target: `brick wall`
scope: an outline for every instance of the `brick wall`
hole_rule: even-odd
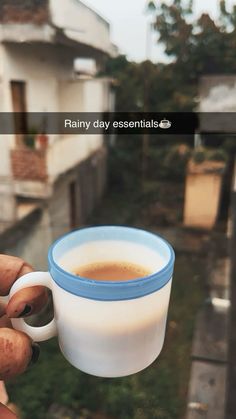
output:
[[[25,148],[26,149],[21,149],[11,150],[11,159],[13,178],[20,180],[42,181],[43,182],[47,180],[47,172],[45,155],[43,151],[32,150]]]
[[[29,23],[42,24],[48,21],[49,16],[48,1],[49,0],[2,0],[0,2],[0,23]]]

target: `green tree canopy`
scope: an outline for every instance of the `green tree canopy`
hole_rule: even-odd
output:
[[[196,20],[193,16],[193,1],[184,2],[181,0],[174,0],[170,6],[167,6],[165,2],[161,2],[158,7],[156,19],[155,28],[159,34],[159,41],[164,45],[165,53],[173,59],[176,65],[175,67],[189,82],[196,81],[201,74],[231,73],[236,71],[235,46],[236,48],[236,6],[232,6],[230,11],[226,10],[225,0],[219,1],[219,18],[216,22],[206,13],[202,14],[200,18]]]
[[[145,100],[149,105],[145,107],[150,111],[192,111],[196,104],[195,100],[197,93],[199,80],[202,75],[221,74],[229,74],[236,73],[236,4],[228,10],[224,0],[219,0],[219,16],[215,21],[205,12],[196,20],[193,11],[193,0],[173,0],[169,6],[166,1],[156,2],[149,2],[151,10],[155,17],[154,29],[159,37],[158,42],[164,46],[165,53],[172,61],[168,64],[154,64],[148,61],[139,64],[130,62],[123,56],[114,59],[108,64],[107,72],[117,78],[119,85],[117,91],[117,111],[143,111]]]

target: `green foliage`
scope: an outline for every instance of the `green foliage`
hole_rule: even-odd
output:
[[[159,34],[159,41],[163,43],[167,55],[172,56],[176,64],[175,68],[185,76],[189,82],[197,80],[201,74],[230,73],[236,70],[236,62],[233,56],[232,46],[236,41],[236,28],[234,16],[235,5],[230,12],[226,10],[225,2],[221,0],[218,21],[213,21],[208,14],[203,13],[197,21],[193,17],[193,11],[191,2],[186,5],[183,1],[179,0],[173,2],[169,7],[165,2],[161,2],[158,9],[155,27]],[[188,18],[189,13],[192,17],[191,22]],[[225,65],[227,61],[228,66]]]
[[[190,150],[187,146],[183,154],[181,151],[181,145],[165,146],[159,147],[157,143],[154,147],[154,145],[150,146],[149,158],[148,163],[148,169],[147,178],[150,180],[168,181],[177,182],[183,182],[185,176],[186,168],[190,155]]]
[[[160,2],[157,12],[155,27],[159,35],[159,41],[164,45],[165,53],[173,59],[173,75],[177,81],[176,86],[179,94],[188,87],[191,88],[187,94],[189,101],[196,95],[198,81],[200,76],[206,74],[228,74],[235,73],[236,69],[236,61],[234,52],[236,45],[236,6],[232,6],[232,10],[227,10],[224,0],[220,2],[219,17],[215,22],[207,13],[203,13],[198,20],[194,19],[193,14],[192,2],[185,2],[181,0],[176,0],[169,6],[164,2]],[[194,108],[194,101],[192,105]],[[172,97],[174,97],[173,91]]]
[[[30,135],[25,135],[24,140],[24,144],[28,147],[34,149],[35,147],[35,138],[34,136],[29,134]]]
[[[201,148],[200,150],[196,150],[193,154],[193,158],[194,162],[199,164],[204,162],[205,160],[205,154],[203,150]]]
[[[116,146],[110,149],[108,162],[110,170],[109,173],[109,183],[113,189],[120,191],[124,190],[131,191],[134,189],[134,184],[141,184],[142,145],[141,138],[132,137],[128,138],[124,136],[120,136],[116,142]],[[147,178],[149,182],[156,181],[165,181],[182,182],[185,177],[186,167],[191,154],[190,149],[186,144],[161,145],[157,140],[150,143],[149,148],[148,159]]]
[[[30,148],[35,148],[35,142],[36,136],[38,133],[37,128],[33,127],[30,127],[28,130],[28,132],[24,137],[23,141],[26,146]]]
[[[235,56],[236,44],[236,5],[228,9],[224,0],[219,3],[219,16],[215,21],[205,12],[197,20],[193,14],[193,0],[172,0],[171,5],[164,1],[155,3],[155,10],[152,6],[152,14],[156,15],[154,27],[159,36],[158,42],[163,44],[166,55],[172,60],[169,64],[155,64],[149,61],[138,64],[130,62],[123,56],[108,60],[105,72],[117,80],[117,111],[161,111],[166,112],[191,111],[195,109],[196,105],[195,99],[197,95],[199,79],[202,75],[221,74],[234,74],[236,70],[236,60]]]
[[[147,5],[147,11],[151,13],[155,12],[156,10],[156,5],[154,1],[149,1]]]
[[[105,74],[115,78],[117,86],[116,87],[116,111],[139,111],[142,107],[142,101],[141,104],[142,94],[140,98],[140,93],[142,85],[136,74],[138,70],[138,64],[132,63],[127,60],[125,56],[119,56],[116,58],[107,60],[105,70]]]
[[[182,145],[176,145],[178,146],[173,146],[169,148],[167,146],[167,152],[163,162],[163,164],[165,168],[165,178],[176,182],[177,181],[183,181],[185,177],[186,167],[190,157],[191,153],[189,147]]]
[[[124,189],[129,190],[133,190],[134,186],[133,186],[141,176],[141,139],[130,137],[122,136],[117,139],[115,147],[111,147],[109,153],[108,166],[109,164],[109,175],[108,180],[111,187],[119,191]]]
[[[199,148],[195,150],[192,152],[192,156],[193,160],[197,163],[202,163],[205,161],[213,161],[226,162],[228,158],[228,155],[226,151],[222,148],[215,149],[211,149],[204,147],[199,147]]]
[[[223,150],[229,155],[235,155],[236,153],[236,138],[234,137],[236,136],[225,139],[225,140],[222,146]]]
[[[222,149],[214,149],[216,150],[212,150],[211,153],[208,154],[208,160],[212,161],[216,161],[225,162],[227,161],[227,156],[226,152]]]
[[[107,60],[105,70],[105,74],[116,79],[116,112],[161,112],[188,111],[192,110],[195,104],[194,100],[193,87],[183,83],[182,77],[175,73],[175,66],[173,64],[155,64],[150,61],[145,61],[141,63],[137,63],[129,62],[123,55],[119,57]]]

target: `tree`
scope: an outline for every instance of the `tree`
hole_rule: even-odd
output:
[[[152,12],[156,11],[156,5],[154,1],[149,1],[147,5],[147,11],[151,13],[154,13]]]
[[[236,5],[229,11],[227,10],[225,0],[221,0],[219,4],[219,19],[217,22],[213,21],[209,15],[204,12],[198,20],[194,20],[193,13],[193,4],[192,0],[188,0],[187,3],[180,0],[174,0],[170,7],[164,2],[160,3],[157,9],[155,28],[159,35],[159,40],[164,46],[166,55],[173,59],[172,66],[173,74],[176,80],[176,89],[172,96],[174,103],[176,98],[179,103],[179,107],[185,109],[185,102],[190,109],[194,107],[194,98],[197,92],[198,81],[201,76],[205,74],[227,74],[236,72],[236,61],[235,57],[236,41]]]
[[[122,55],[115,58],[109,59],[106,64],[105,74],[115,79],[116,91],[116,112],[142,112],[144,108],[145,95],[146,95],[147,105],[147,110],[155,112],[164,109],[164,111],[170,111],[176,109],[172,102],[173,98],[173,91],[175,87],[175,80],[173,76],[173,64],[169,65],[161,64],[157,65],[148,60],[140,63],[129,62],[125,56]],[[144,80],[148,78],[148,86],[145,85]]]
[[[165,1],[148,3],[152,14],[156,14],[155,29],[159,35],[159,41],[164,45],[165,53],[172,59],[169,64],[155,64],[148,60],[139,64],[130,62],[123,56],[111,60],[107,68],[108,73],[117,79],[119,84],[117,88],[117,111],[142,111],[146,99],[146,107],[148,111],[174,112],[179,111],[192,111],[196,105],[195,99],[197,95],[199,78],[203,75],[236,73],[236,6],[232,6],[231,10],[227,8],[224,0],[219,1],[219,16],[216,22],[205,12],[199,19],[195,19],[193,12],[193,0],[173,0],[169,6]],[[143,82],[148,78],[148,84]]]

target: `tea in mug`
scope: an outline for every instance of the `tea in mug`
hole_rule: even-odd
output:
[[[74,273],[78,276],[93,280],[100,281],[126,281],[133,280],[149,276],[152,272],[143,266],[130,263],[126,262],[114,262],[109,261],[105,262],[101,262],[93,263],[77,268]]]

